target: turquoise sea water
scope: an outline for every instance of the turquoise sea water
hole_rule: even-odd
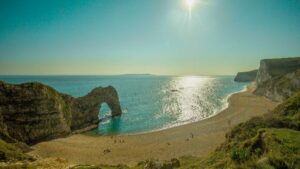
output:
[[[34,81],[38,81],[51,86],[61,92],[69,94],[75,97],[82,96],[86,94],[95,87],[112,85],[116,88],[119,94],[123,115],[119,118],[113,119],[107,118],[110,114],[110,110],[104,102],[99,111],[99,118],[104,120],[100,123],[96,132],[100,134],[120,134],[137,133],[163,129],[201,120],[215,115],[227,106],[227,99],[233,93],[238,92],[244,89],[247,83],[237,83],[233,81],[234,76],[165,76],[143,75],[123,75],[121,76],[0,76],[0,79],[12,83],[20,83]]]

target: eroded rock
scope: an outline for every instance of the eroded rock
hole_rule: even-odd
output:
[[[19,141],[31,144],[36,143],[40,141],[58,137],[70,134],[73,131],[82,129],[94,125],[99,122],[98,115],[100,106],[104,101],[108,104],[112,111],[112,116],[118,116],[122,114],[117,91],[111,86],[104,88],[100,87],[93,89],[90,93],[85,96],[77,98],[64,94],[58,92],[52,88],[43,84],[36,82],[16,85],[10,84],[0,81],[0,134],[1,138],[6,137],[11,137]]]

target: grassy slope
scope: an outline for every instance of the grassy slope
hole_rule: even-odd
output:
[[[227,134],[226,142],[222,145],[214,152],[206,158],[202,160],[196,168],[275,168],[300,168],[300,131],[299,133],[300,125],[300,93],[298,93],[280,105],[272,112],[262,117],[257,117],[250,120],[235,127],[231,132]]]
[[[288,168],[299,168],[300,164],[300,132],[295,130],[287,129],[281,129],[269,128],[267,129],[259,129],[254,137],[244,140],[240,142],[231,142],[230,148],[218,150],[213,153],[208,157],[200,162],[196,168],[255,168],[259,169]]]

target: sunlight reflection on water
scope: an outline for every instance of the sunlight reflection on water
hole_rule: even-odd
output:
[[[172,93],[164,98],[163,110],[163,114],[173,114],[176,118],[176,120],[169,124],[169,126],[182,124],[188,122],[194,121],[208,117],[214,113],[213,107],[213,103],[209,103],[209,98],[207,98],[212,96],[208,93],[213,91],[214,84],[215,78],[211,77],[187,76],[186,77],[182,77],[174,79],[170,81],[169,88],[171,88]]]
[[[133,107],[126,108],[120,120],[118,119],[117,123],[123,122],[124,126],[120,127],[118,131],[114,130],[115,120],[113,119],[100,125],[98,131],[103,134],[106,133],[113,133],[113,131],[120,133],[126,129],[132,132],[142,132],[162,129],[185,124],[207,118],[213,116],[227,105],[227,96],[232,93],[241,90],[245,84],[238,84],[234,82],[231,77],[198,76],[185,76],[183,77],[174,77],[154,82],[148,81],[146,85],[149,87],[144,89],[141,84],[139,84],[142,90],[141,94],[137,94],[131,97],[135,97],[138,99],[131,99]],[[148,84],[149,83],[156,83],[153,86]]]

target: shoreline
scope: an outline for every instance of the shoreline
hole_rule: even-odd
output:
[[[76,134],[81,134],[90,136],[94,137],[98,137],[109,136],[107,137],[116,136],[135,136],[145,134],[149,134],[159,132],[166,130],[173,129],[173,128],[182,127],[186,125],[190,125],[195,123],[199,123],[200,122],[214,117],[217,116],[224,111],[229,108],[230,104],[230,99],[233,95],[245,92],[247,92],[247,90],[254,90],[255,86],[255,83],[252,82],[244,87],[242,90],[228,94],[225,99],[226,101],[226,106],[225,106],[214,114],[214,115],[204,118],[200,120],[192,121],[187,123],[181,124],[176,126],[176,125],[169,127],[159,129],[155,130],[147,131],[143,132],[131,133],[124,133],[107,135],[91,134],[89,133],[91,130],[85,132],[79,133]]]
[[[245,85],[243,89],[239,91],[234,92],[227,95],[224,99],[225,100],[226,100],[225,106],[224,106],[219,110],[217,111],[212,115],[208,117],[193,121],[189,121],[186,123],[182,123],[178,125],[172,125],[168,127],[164,127],[159,129],[150,130],[150,131],[139,132],[129,133],[111,134],[107,134],[101,135],[102,134],[93,133],[95,132],[94,130],[99,126],[95,127],[95,125],[93,125],[91,126],[91,130],[83,130],[83,132],[77,132],[72,134],[81,134],[95,137],[112,136],[127,136],[145,134],[151,133],[158,132],[165,130],[169,130],[170,129],[187,125],[200,122],[204,120],[206,120],[212,118],[220,113],[221,113],[228,108],[230,104],[229,101],[230,97],[233,95],[247,91],[248,89],[255,86],[256,85],[252,82],[247,85]],[[87,128],[89,128],[88,126]]]
[[[188,125],[195,123],[202,122],[200,121],[206,120],[218,115],[228,108],[230,105],[230,100],[229,102],[230,97],[231,97],[236,94],[245,92],[250,88],[254,87],[256,85],[253,83],[249,83],[251,84],[245,85],[245,86],[242,90],[228,94],[229,95],[224,98],[226,101],[226,102],[225,106],[212,115],[208,117],[198,120],[192,121],[182,124],[176,125],[172,125],[172,126],[159,129],[149,131],[133,133],[128,133],[112,135],[98,135],[101,136],[126,136],[135,135],[146,134],[150,133],[159,132],[164,130],[168,130],[174,128],[183,126]],[[93,135],[91,136],[97,137],[97,135]],[[86,133],[82,133],[80,134],[84,134]]]
[[[168,160],[172,158],[176,158],[187,155],[202,157],[212,151],[225,141],[225,135],[232,127],[241,122],[248,120],[252,117],[262,115],[273,109],[278,103],[267,99],[261,96],[257,96],[253,94],[254,86],[250,84],[246,89],[248,90],[232,94],[228,99],[228,107],[211,117],[198,121],[162,130],[137,134],[116,135],[104,136],[90,136],[86,134],[75,134],[65,138],[60,138],[53,140],[39,143],[33,146],[33,151],[28,153],[41,158],[56,157],[64,158],[73,164],[109,164],[114,165],[121,164],[134,165],[141,161],[151,159]]]

